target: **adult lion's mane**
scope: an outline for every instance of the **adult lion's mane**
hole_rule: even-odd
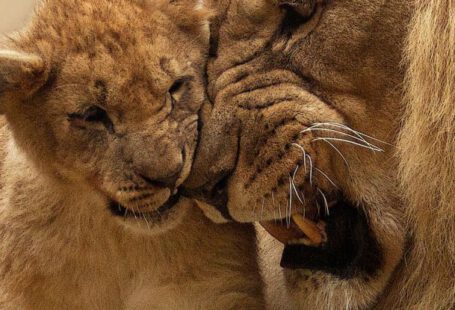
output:
[[[429,309],[453,309],[455,305],[455,242],[453,238],[455,234],[455,0],[417,0],[415,14],[411,22],[405,58],[407,69],[405,88],[406,111],[399,142],[399,149],[402,183],[407,203],[407,212],[413,232],[413,242],[410,254],[404,263],[403,279],[397,282],[397,290],[401,290],[399,304],[406,308]]]

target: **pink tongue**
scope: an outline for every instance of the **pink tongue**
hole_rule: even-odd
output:
[[[291,223],[288,227],[284,220],[282,225],[281,222],[270,221],[268,222],[260,222],[260,223],[268,233],[283,244],[287,244],[289,241],[299,239],[305,237],[305,234],[299,229],[295,223],[291,219]]]

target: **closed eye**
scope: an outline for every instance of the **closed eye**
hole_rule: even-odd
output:
[[[170,92],[171,96],[173,96],[182,89],[183,85],[184,85],[185,81],[184,79],[177,79],[172,85],[169,90],[169,94]]]
[[[282,24],[281,29],[282,34],[289,34],[295,31],[296,29],[305,24],[311,19],[316,11],[317,5],[317,1],[313,0],[309,0],[305,1],[281,1],[282,3],[281,7],[285,10],[285,16]]]
[[[178,102],[182,99],[187,89],[187,84],[192,80],[192,76],[186,76],[179,78],[174,81],[174,82],[171,86],[168,91],[168,93],[170,96],[173,105]]]
[[[91,106],[82,113],[74,113],[68,114],[68,119],[70,123],[76,127],[86,129],[92,128],[95,129],[99,129],[100,125],[104,127],[109,133],[114,133],[114,127],[113,123],[108,114],[105,110],[97,106]]]

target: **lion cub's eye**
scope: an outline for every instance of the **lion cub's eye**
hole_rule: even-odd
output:
[[[79,128],[86,129],[90,128],[95,129],[103,129],[99,127],[103,127],[110,133],[114,133],[114,127],[113,123],[105,110],[97,106],[90,106],[85,112],[81,113],[72,113],[68,115],[68,119],[72,125]]]
[[[181,100],[183,96],[185,90],[184,87],[187,80],[184,78],[182,78],[175,81],[170,88],[168,92],[170,95],[173,104]]]

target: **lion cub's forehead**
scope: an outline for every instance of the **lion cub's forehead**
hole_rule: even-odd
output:
[[[17,45],[22,49],[32,52],[38,51],[45,58],[49,58],[53,61],[60,60],[70,54],[88,54],[93,58],[101,52],[107,53],[121,61],[120,56],[145,59],[150,50],[158,50],[160,46],[167,49],[167,53],[171,54],[176,51],[181,34],[172,18],[167,11],[169,4],[164,3],[169,1],[109,0],[48,0],[43,2],[29,28],[17,41]],[[174,41],[173,49],[168,48],[171,44],[167,41]]]
[[[150,94],[157,98],[163,95],[175,78],[191,71],[191,64],[186,55],[198,49],[193,40],[181,32],[168,12],[169,1],[111,0],[48,0],[43,2],[28,30],[18,39],[17,44],[21,49],[39,54],[58,70],[62,83],[92,84],[100,80],[106,81],[106,86],[110,92],[126,93],[131,92],[139,93],[141,89],[147,89]]]
[[[180,72],[193,73],[188,70],[180,71],[180,62],[166,56],[158,55],[151,57],[145,62],[140,59],[133,59],[129,61],[120,61],[108,54],[99,53],[92,60],[88,54],[80,54],[69,56],[61,66],[49,90],[49,97],[55,96],[59,101],[63,98],[71,102],[74,110],[84,109],[87,105],[99,105],[123,120],[139,121],[159,112],[166,103],[168,91]]]

